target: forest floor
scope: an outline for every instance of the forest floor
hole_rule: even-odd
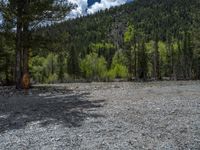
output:
[[[128,150],[129,149],[161,149],[165,150],[184,149],[200,149],[200,81],[165,81],[161,82],[133,83],[124,82],[114,83],[80,83],[52,85],[38,85],[28,91],[17,91],[12,87],[0,87],[0,149],[18,150],[27,149],[31,150],[40,149],[46,150],[55,149],[67,149],[72,150],[87,149],[91,150],[102,149]]]

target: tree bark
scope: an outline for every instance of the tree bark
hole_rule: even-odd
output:
[[[158,43],[158,38],[156,37],[154,45],[155,50],[154,51],[154,56],[153,61],[154,63],[153,68],[153,72],[155,80],[157,80],[161,78],[160,75],[160,66],[159,62],[161,61],[159,59],[160,55],[159,57]]]
[[[29,68],[28,70],[29,66],[28,68],[29,60],[29,50],[30,48],[29,43],[30,39],[29,41],[29,36],[28,23],[26,23],[23,27],[23,33],[24,37],[23,35],[24,40],[22,41],[24,41],[23,50],[23,74],[28,73],[29,73]]]
[[[17,14],[17,23],[16,38],[16,58],[15,71],[15,75],[16,89],[21,89],[21,59],[22,43],[22,9],[21,5],[22,5],[19,1],[18,5]]]
[[[135,79],[137,79],[137,47],[135,42],[134,47],[134,58],[135,56],[134,60],[135,62],[134,63],[134,67]],[[132,61],[132,60],[131,59],[131,61]]]
[[[7,54],[5,59],[6,61],[5,73],[6,77],[6,84],[9,84],[9,60]]]
[[[29,57],[30,41],[30,37],[29,24],[29,20],[30,19],[26,18],[23,23],[23,75],[25,74],[29,74],[28,63],[29,65]],[[23,15],[26,16],[24,17],[29,16],[29,10],[30,0],[25,0],[24,5],[24,10]]]

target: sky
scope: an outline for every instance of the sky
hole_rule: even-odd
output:
[[[87,14],[92,14],[101,10],[103,10],[107,9],[111,7],[118,6],[126,3],[129,2],[134,1],[132,0],[69,0],[70,3],[71,1],[71,3],[76,5],[77,7],[72,10],[69,15],[68,18],[75,18],[80,16],[89,15]]]

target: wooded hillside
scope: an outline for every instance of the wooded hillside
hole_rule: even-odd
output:
[[[114,8],[91,15],[48,26],[44,26],[37,28],[31,38],[32,44],[30,53],[31,59],[29,63],[31,75],[34,81],[44,83],[48,83],[63,82],[76,79],[83,79],[99,81],[111,81],[116,78],[144,80],[151,79],[159,80],[167,77],[170,79],[200,79],[200,4],[200,0],[135,0],[134,2],[126,4],[122,6]],[[1,80],[12,80],[12,69],[8,63],[12,63],[12,55],[9,53],[9,59],[1,64]],[[1,60],[6,59],[5,52],[1,50],[2,56]],[[12,44],[7,44],[3,42],[6,46],[12,49]]]

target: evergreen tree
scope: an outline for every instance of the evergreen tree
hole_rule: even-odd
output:
[[[68,56],[68,65],[67,69],[69,74],[73,76],[74,78],[78,77],[80,72],[79,61],[79,56],[77,51],[73,45],[69,51]]]
[[[148,68],[147,64],[148,62],[148,58],[147,54],[144,40],[141,40],[141,42],[139,44],[138,59],[139,57],[138,62],[138,75],[139,79],[146,80],[147,78]]]
[[[34,1],[26,0],[10,0],[6,1],[2,0],[1,2],[0,0],[0,13],[2,13],[5,20],[9,21],[14,23],[16,28],[16,67],[15,65],[16,74],[15,72],[16,78],[16,88],[18,89],[22,87],[21,83],[22,73],[24,74],[29,72],[28,67],[29,50],[31,46],[30,44],[31,44],[30,38],[32,30],[37,26],[43,22],[49,23],[47,22],[50,21],[58,21],[64,18],[69,10],[69,5],[63,1],[53,0]]]

